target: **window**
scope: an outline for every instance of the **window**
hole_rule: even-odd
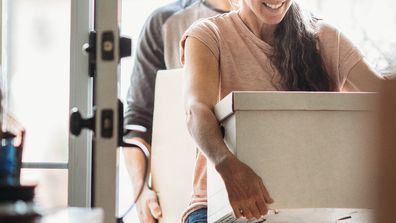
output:
[[[68,126],[69,78],[70,0],[37,0],[33,1],[27,0],[13,0],[7,1],[8,27],[8,67],[7,71],[8,93],[8,111],[25,127],[27,132],[23,158],[23,162],[37,163],[36,167],[43,167],[41,163],[57,163],[65,169],[68,158]],[[38,184],[36,202],[44,207],[63,207],[67,205],[67,170],[23,169],[21,182],[31,184]]]
[[[363,0],[323,0],[319,1],[313,0],[301,0],[301,2],[317,16],[324,19],[341,30],[350,39],[359,47],[370,64],[379,72],[383,74],[396,74],[396,52],[393,50],[396,46],[396,2],[391,0],[381,0],[377,1]]]

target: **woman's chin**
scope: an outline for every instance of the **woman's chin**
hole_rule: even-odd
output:
[[[264,15],[263,17],[262,15],[262,20],[265,24],[272,25],[278,25],[283,20],[284,16],[280,17],[269,17]]]

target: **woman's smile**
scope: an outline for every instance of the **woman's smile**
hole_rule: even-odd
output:
[[[287,12],[293,1],[294,0],[244,0],[245,4],[247,8],[249,7],[256,15],[263,22],[267,24],[272,24],[270,25],[278,24],[281,22]]]
[[[266,0],[268,1],[263,1],[262,4],[267,12],[270,12],[272,14],[277,15],[282,13],[283,12],[287,1],[283,0],[284,1],[273,2],[275,1],[270,1]]]
[[[262,4],[268,8],[273,10],[277,10],[279,9],[284,5],[285,1],[277,3],[275,3],[263,2]]]

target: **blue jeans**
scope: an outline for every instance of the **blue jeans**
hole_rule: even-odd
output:
[[[197,210],[193,212],[189,215],[188,216],[185,223],[207,223],[207,208],[204,208]]]

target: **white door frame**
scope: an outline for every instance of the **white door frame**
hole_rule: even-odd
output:
[[[96,118],[95,147],[93,157],[93,206],[103,208],[104,211],[105,223],[111,222],[115,222],[115,217],[118,210],[116,199],[118,182],[117,176],[118,162],[118,91],[118,77],[120,72],[119,65],[120,60],[119,43],[120,36],[119,29],[118,13],[120,13],[119,6],[120,8],[119,0],[96,0],[96,4],[95,8],[96,12],[96,31],[97,35],[96,44],[96,72],[95,85]]]
[[[104,223],[116,222],[117,197],[118,141],[118,83],[120,54],[119,49],[119,0],[95,0],[71,0],[71,39],[70,108],[77,107],[84,118],[91,117],[95,113],[95,135],[84,129],[79,137],[70,137],[69,146],[69,206],[98,207],[104,209]],[[93,23],[95,18],[96,43],[96,72],[94,80],[88,76],[88,57],[82,53],[82,47],[89,40],[89,32],[93,30]],[[93,98],[95,102],[96,111],[92,111]],[[92,137],[95,142],[94,149],[92,149]]]
[[[77,107],[84,117],[93,116],[92,105],[93,94],[92,90],[93,86],[92,79],[88,74],[88,56],[83,54],[82,47],[85,43],[88,43],[89,33],[93,28],[93,5],[91,0],[71,0],[71,22],[70,67],[70,108]],[[69,150],[68,173],[68,206],[85,207],[91,207],[91,195],[92,137],[92,132],[83,130],[79,137],[69,137]]]

